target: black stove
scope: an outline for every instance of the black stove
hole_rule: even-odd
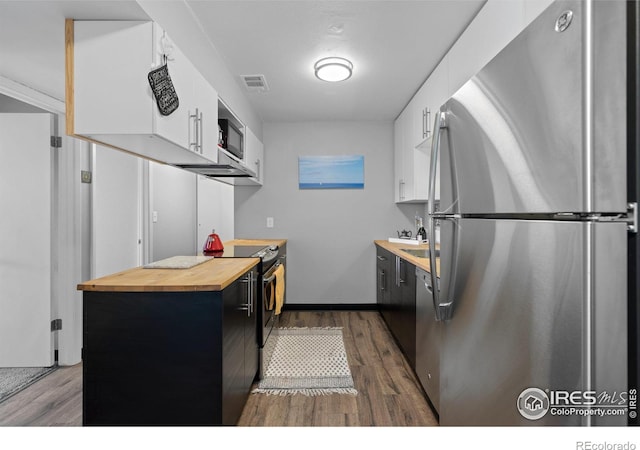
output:
[[[285,283],[284,278],[277,279],[276,272],[281,265],[284,269],[286,258],[286,246],[280,247],[276,245],[251,245],[229,244],[224,247],[222,254],[215,255],[216,258],[260,258],[258,265],[258,272],[256,305],[257,319],[257,343],[259,348],[260,362],[260,368],[259,377],[262,378],[270,360],[275,343],[275,339],[269,339],[271,332],[277,325],[279,321],[268,293],[276,292],[276,283]]]
[[[239,245],[235,244],[225,247],[222,255],[218,255],[215,257],[229,257],[240,258],[257,257],[261,259],[259,266],[259,270],[261,274],[266,273],[277,261],[279,254],[279,247],[276,245],[267,246],[263,245]]]

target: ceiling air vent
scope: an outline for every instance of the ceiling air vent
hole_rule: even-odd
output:
[[[250,92],[265,92],[269,90],[266,80],[264,75],[241,75],[245,88]]]

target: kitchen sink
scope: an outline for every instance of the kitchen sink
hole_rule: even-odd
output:
[[[405,249],[400,249],[414,256],[421,258],[429,258],[429,251],[425,249],[411,249],[409,248]],[[435,252],[435,256],[438,257],[440,256],[440,251],[436,249]]]

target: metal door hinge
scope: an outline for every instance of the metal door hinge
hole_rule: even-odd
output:
[[[60,319],[56,319],[51,321],[51,331],[57,331],[62,329],[62,320]]]
[[[50,146],[54,148],[61,148],[62,146],[62,138],[58,136],[51,136],[50,141]]]
[[[627,212],[628,216],[627,215],[628,231],[634,233],[638,233],[638,210],[636,201],[628,204],[627,208],[628,208]]]
[[[626,223],[628,232],[638,233],[638,208],[636,202],[632,202],[627,205],[627,214],[605,215],[588,215],[584,217],[590,221],[602,223],[607,223],[611,222],[616,223]]]

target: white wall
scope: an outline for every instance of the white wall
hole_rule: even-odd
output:
[[[375,255],[374,240],[395,236],[396,230],[410,225],[404,214],[393,202],[393,127],[391,122],[315,122],[311,123],[264,123],[265,165],[265,185],[260,189],[249,187],[236,187],[236,207],[235,230],[236,238],[288,238],[288,255],[287,302],[294,304],[371,304],[376,302],[375,281]],[[341,155],[346,154],[365,155],[365,189],[298,190],[298,155]],[[274,228],[266,228],[266,217],[274,217]]]

